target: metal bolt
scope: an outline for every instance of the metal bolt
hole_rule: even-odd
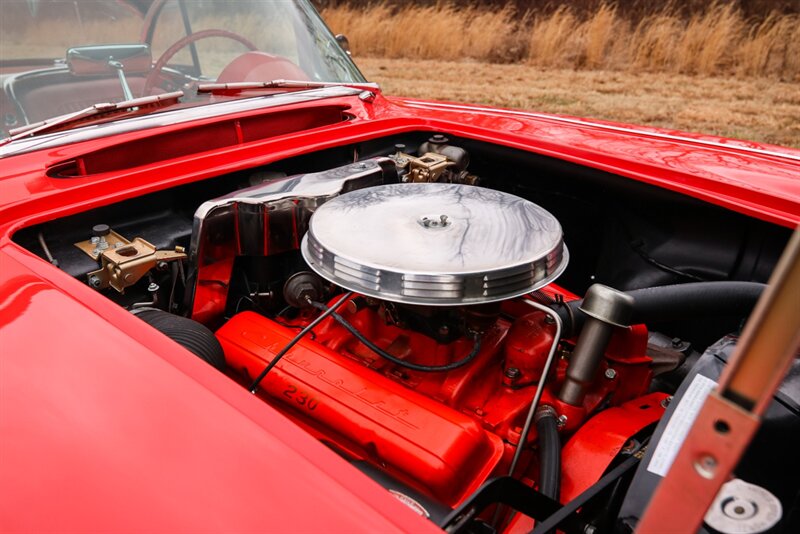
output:
[[[447,336],[449,333],[449,327],[446,325],[442,325],[439,329],[438,331],[440,335],[445,336]]]
[[[159,290],[159,285],[155,283],[150,283],[147,288],[147,291],[153,293]]]
[[[90,243],[96,245],[98,242],[99,244],[100,239],[98,236],[94,236],[90,238]]]
[[[549,325],[555,324],[555,319],[551,316],[549,315],[545,315],[544,322]]]
[[[681,346],[682,342],[683,341],[679,338],[676,337],[671,340],[671,344],[673,348],[677,348]]]
[[[607,379],[612,379],[616,378],[617,374],[617,373],[614,369],[610,368],[606,369],[604,374]]]
[[[166,269],[168,265],[167,262],[163,261],[159,261],[158,263],[157,261],[156,267],[160,270],[164,270]]]
[[[637,444],[636,441],[631,439],[624,445],[620,452],[624,454],[631,454],[635,449]]]
[[[662,400],[660,404],[662,408],[666,409],[669,405],[671,402],[673,398],[673,396],[668,396]]]
[[[697,459],[694,464],[695,469],[700,476],[707,479],[713,479],[717,464],[717,460],[713,456],[706,454]]]
[[[598,530],[597,529],[594,525],[588,524],[584,527],[584,534],[594,534]]]
[[[518,368],[512,367],[510,367],[505,370],[505,376],[510,379],[514,380],[518,379],[521,374],[521,372]]]
[[[94,288],[98,288],[101,284],[101,281],[99,277],[95,275],[93,275],[89,277],[88,282],[90,286]]]
[[[560,427],[564,427],[566,424],[568,420],[567,416],[562,414],[558,417],[557,422],[557,426]]]
[[[447,215],[441,215],[440,218],[440,222],[442,226],[446,226],[448,223],[448,219]]]

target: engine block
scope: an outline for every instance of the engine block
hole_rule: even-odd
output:
[[[485,328],[479,353],[468,365],[446,372],[424,372],[406,368],[376,356],[341,326],[329,318],[294,346],[263,381],[258,394],[347,458],[370,462],[405,484],[448,505],[454,507],[491,476],[507,474],[533,396],[540,381],[545,359],[553,341],[554,325],[547,323],[545,314],[527,305],[524,298],[506,301]],[[647,332],[635,328],[621,332],[611,344],[601,374],[614,365],[614,379],[596,380],[582,407],[564,405],[556,397],[567,365],[571,343],[562,343],[557,367],[548,379],[541,399],[564,415],[564,432],[572,431],[601,404],[619,404],[645,392],[649,376],[649,359],[641,357],[642,339]],[[395,324],[380,307],[351,305],[341,312],[352,325],[393,356],[413,362],[439,366],[459,359],[471,350],[473,341],[464,336],[446,344],[418,331]],[[255,377],[310,319],[302,317],[290,324],[282,324],[250,311],[236,314],[217,333],[230,367]],[[531,448],[527,448],[523,464],[533,466]],[[535,430],[528,435],[527,445],[536,444]],[[546,289],[551,294],[561,290],[552,285]]]

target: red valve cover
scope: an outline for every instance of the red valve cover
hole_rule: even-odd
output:
[[[422,372],[397,365],[373,354],[337,322],[327,318],[288,352],[262,382],[259,395],[325,443],[351,459],[367,461],[410,486],[450,506],[457,506],[491,476],[507,474],[533,397],[540,383],[543,367],[556,330],[541,311],[532,309],[522,298],[504,302],[501,313],[483,325],[480,352],[468,364],[446,372]],[[617,330],[582,406],[567,405],[557,399],[573,340],[562,342],[562,353],[545,386],[541,402],[553,407],[566,423],[560,428],[565,437],[579,429],[588,416],[604,404],[616,406],[645,393],[650,379],[649,359],[644,355],[648,332],[641,327]],[[307,325],[314,313],[296,317],[290,328],[251,311],[236,315],[216,332],[231,370],[237,377],[252,380],[296,334],[296,329]],[[372,341],[399,358],[426,365],[441,365],[460,360],[470,352],[474,342],[465,337],[441,344],[431,337],[387,319],[384,309],[354,304],[341,313]],[[535,455],[536,430],[530,429],[517,473],[535,482],[537,475]],[[550,284],[548,291],[570,297],[568,293]],[[563,458],[565,463],[582,460]]]
[[[305,337],[283,358],[263,381],[259,393],[281,401],[292,412],[291,416],[312,428],[324,429],[321,434],[337,446],[381,466],[400,479],[432,495],[447,504],[454,505],[473,492],[491,473],[503,457],[504,446],[500,437],[483,429],[474,418],[403,386]],[[235,316],[217,332],[229,365],[254,378],[297,333],[255,313],[243,312]]]

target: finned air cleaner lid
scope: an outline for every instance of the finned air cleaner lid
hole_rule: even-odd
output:
[[[568,254],[563,242],[561,226],[555,217],[539,206],[519,197],[491,189],[455,184],[422,183],[387,185],[357,190],[337,197],[320,206],[312,216],[301,246],[303,256],[312,269],[321,276],[344,288],[384,300],[421,305],[453,305],[486,303],[518,296],[542,287],[559,276],[567,266]]]

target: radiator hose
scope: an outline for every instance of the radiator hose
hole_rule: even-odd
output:
[[[549,406],[545,405],[536,411],[535,422],[538,435],[540,468],[538,484],[540,493],[552,499],[560,502],[560,487],[561,465],[560,457],[561,451],[560,439],[558,431],[558,423],[556,411]]]
[[[633,290],[624,292],[635,299],[630,324],[643,324],[674,321],[713,316],[731,317],[748,315],[758,300],[766,285],[761,283],[734,281],[713,281],[660,286]],[[583,299],[550,306],[559,314],[564,324],[567,337],[577,334],[581,329],[586,316],[579,309]]]

